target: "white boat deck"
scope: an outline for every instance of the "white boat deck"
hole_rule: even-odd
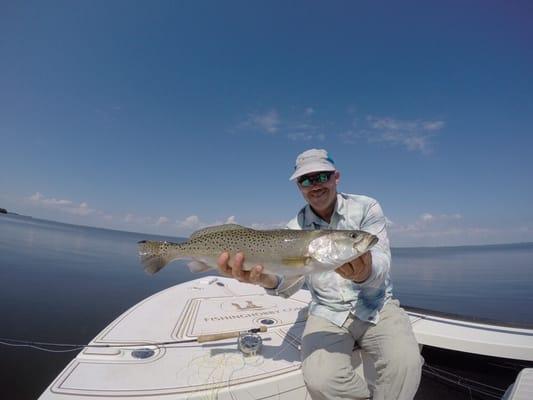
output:
[[[519,374],[514,384],[510,386],[510,387],[503,396],[502,400],[529,400],[533,399],[533,368],[524,368]]]
[[[263,399],[274,398],[282,400],[309,398],[300,371],[299,342],[305,323],[309,293],[303,289],[289,299],[267,295],[261,288],[217,276],[198,279],[175,286],[156,294],[134,306],[119,317],[94,338],[90,345],[113,347],[89,347],[79,353],[42,395],[41,399],[119,398],[138,399]],[[533,330],[502,327],[437,317],[418,312],[408,312],[419,344],[494,356],[533,361]],[[246,330],[267,325],[268,331],[260,334],[263,340],[263,349],[257,356],[245,356],[237,349],[236,338],[198,344],[196,337],[203,335]],[[372,380],[372,371],[367,363],[361,364],[361,352],[354,352],[354,363],[368,379]],[[147,358],[138,358],[139,354],[150,355],[142,349],[151,349],[154,353]]]

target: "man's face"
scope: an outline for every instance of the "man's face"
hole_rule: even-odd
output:
[[[317,172],[308,174],[298,179],[298,186],[304,198],[314,210],[316,212],[323,218],[325,213],[329,219],[334,208],[334,205],[336,200],[337,186],[340,176],[338,171],[330,172],[331,174],[329,178],[326,182],[320,182],[318,178],[321,173],[324,174],[324,172]],[[303,185],[307,182],[302,182],[305,178],[309,178],[312,184],[307,187]]]

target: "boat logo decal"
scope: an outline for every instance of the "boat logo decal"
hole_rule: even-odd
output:
[[[233,302],[233,303],[230,304],[236,308],[236,309],[240,311],[245,310],[254,310],[263,309],[266,307],[254,304],[252,300],[246,300],[246,304],[247,305],[243,306],[241,304]]]

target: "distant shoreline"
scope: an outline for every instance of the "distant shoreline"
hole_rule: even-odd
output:
[[[11,212],[10,213],[7,209],[1,208],[0,208],[0,214],[5,214],[21,216],[22,215],[17,213]],[[32,217],[27,216],[30,218]]]
[[[174,238],[180,240],[187,240],[187,237],[183,237],[171,235],[164,235],[148,233],[144,232],[128,231],[117,229],[106,228],[87,225],[81,225],[52,220],[43,219],[25,215],[7,212],[7,215],[31,219],[35,221],[41,221],[49,223],[53,223],[63,225],[91,229],[112,231],[113,232],[119,232],[137,235],[148,235],[156,237],[161,237],[162,239],[169,240],[166,238]],[[432,246],[405,246],[391,247],[391,250],[400,251],[413,249],[424,250],[436,249],[443,250],[450,248],[461,248],[466,249],[470,248],[489,247],[496,248],[504,246],[529,246],[533,245],[533,242],[529,242],[524,242],[496,243],[482,244],[454,245]]]

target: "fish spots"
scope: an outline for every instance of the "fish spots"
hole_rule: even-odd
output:
[[[299,270],[301,274],[310,273],[317,269],[332,269],[342,265],[341,261],[356,258],[353,245],[361,234],[365,239],[361,247],[367,249],[376,242],[368,239],[375,236],[363,231],[336,231],[320,230],[308,231],[283,229],[275,230],[256,230],[235,225],[225,225],[221,227],[212,227],[193,233],[188,241],[180,243],[164,242],[149,242],[139,243],[139,253],[149,265],[151,271],[156,271],[163,267],[152,259],[150,255],[156,255],[162,258],[163,265],[174,260],[186,258],[201,261],[211,266],[216,265],[216,261],[221,253],[228,252],[233,256],[238,252],[244,252],[246,264],[263,265],[269,273],[290,273],[295,270]]]

